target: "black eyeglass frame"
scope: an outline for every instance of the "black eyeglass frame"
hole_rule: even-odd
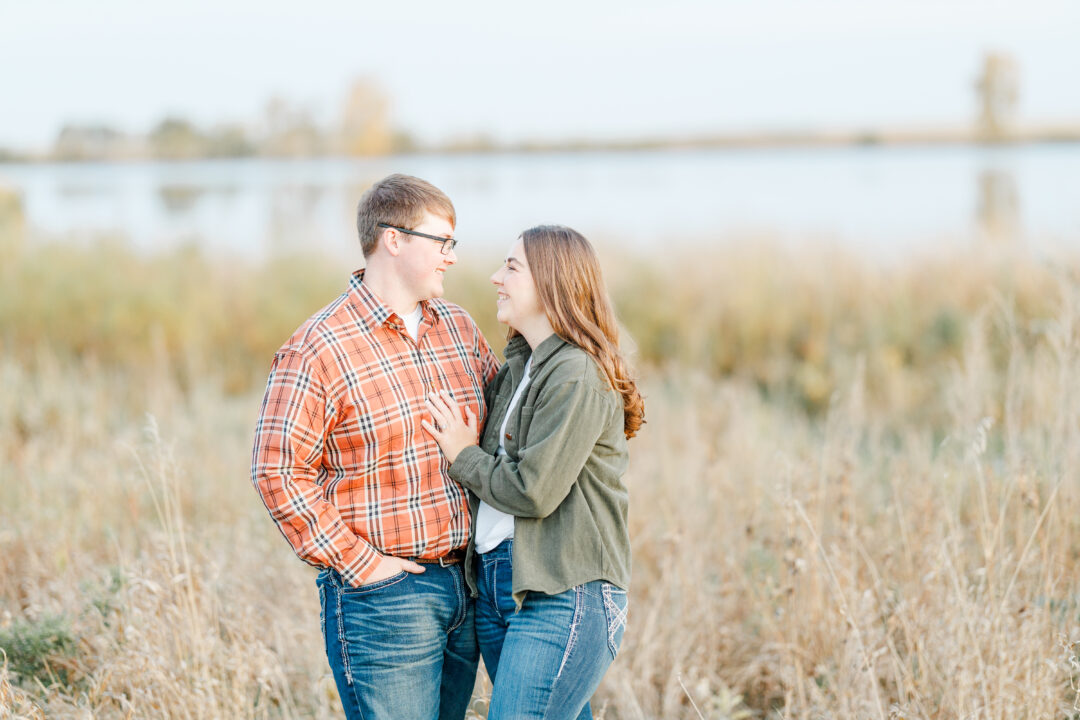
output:
[[[386,223],[380,222],[376,226],[382,228],[393,229],[406,234],[417,236],[433,240],[442,244],[441,254],[447,255],[455,248],[458,242],[457,238],[447,238],[433,235],[395,226]]]

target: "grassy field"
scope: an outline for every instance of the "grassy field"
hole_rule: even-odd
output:
[[[604,718],[1073,718],[1080,709],[1080,262],[1040,260],[998,248],[880,266],[831,249],[793,253],[769,246],[677,253],[663,261],[604,254],[611,290],[634,345],[647,397],[647,426],[631,446],[631,530],[635,556],[630,621],[622,649],[593,706]],[[189,249],[143,258],[118,245],[6,247],[0,274],[0,667],[0,717],[97,718],[335,718],[341,713],[321,645],[313,570],[296,560],[265,513],[247,479],[251,437],[270,355],[292,328],[342,289],[348,270],[289,258],[262,265],[216,262]],[[449,296],[474,311],[494,346],[501,347],[486,278],[492,264],[476,261],[449,278]],[[484,715],[486,686],[480,677],[473,712]]]

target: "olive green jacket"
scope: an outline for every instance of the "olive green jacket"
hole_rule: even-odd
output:
[[[480,446],[470,446],[459,452],[448,474],[469,490],[474,523],[480,498],[497,509],[515,516],[512,592],[519,608],[528,590],[554,595],[586,582],[603,579],[628,590],[632,561],[627,524],[628,492],[621,479],[628,465],[622,398],[607,382],[594,360],[580,348],[553,334],[532,351],[522,335],[511,340],[506,350],[506,362],[486,390],[489,413]],[[531,380],[509,417],[503,444],[507,457],[497,457],[500,428],[530,353],[532,357]],[[466,561],[466,577],[475,596],[475,550],[471,542]]]

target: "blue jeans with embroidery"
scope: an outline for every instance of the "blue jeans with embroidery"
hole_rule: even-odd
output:
[[[479,556],[477,585],[479,594],[476,604],[476,632],[485,666],[494,684],[488,720],[546,719],[587,720],[592,718],[589,700],[617,653],[625,627],[627,601],[626,592],[605,581],[588,582],[555,595],[530,591],[517,612],[511,593],[512,565],[512,539]]]
[[[473,604],[465,584],[461,564],[444,567],[430,563],[423,574],[402,573],[355,589],[347,584],[335,570],[323,570],[318,577],[326,652],[348,720],[435,720],[461,720],[465,715],[474,685],[478,661]]]

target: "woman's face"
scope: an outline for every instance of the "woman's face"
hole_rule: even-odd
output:
[[[546,320],[531,272],[526,259],[523,241],[520,237],[511,248],[505,261],[490,278],[497,289],[497,319],[524,334],[526,328],[541,319]]]

